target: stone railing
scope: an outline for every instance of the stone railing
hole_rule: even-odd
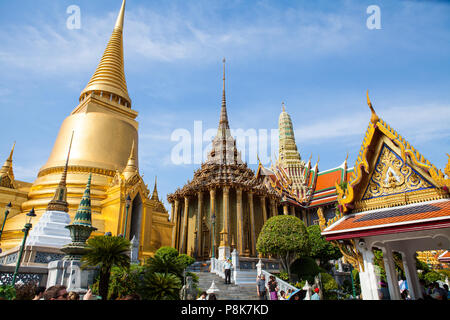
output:
[[[17,275],[16,283],[21,283],[36,282],[40,286],[46,286],[47,283],[48,271],[46,268],[36,267],[20,267],[19,272]],[[0,268],[0,285],[7,285],[11,283],[14,274],[15,266],[6,266],[2,265]]]

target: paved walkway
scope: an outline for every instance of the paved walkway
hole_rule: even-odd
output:
[[[214,279],[216,287],[221,290],[215,294],[219,300],[258,300],[256,292],[256,277],[254,285],[236,285],[232,284],[224,285],[224,279],[212,273],[208,272],[195,272],[199,277],[199,282],[198,287],[203,291],[207,291],[210,287]]]

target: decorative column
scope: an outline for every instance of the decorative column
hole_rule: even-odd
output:
[[[179,243],[177,243],[178,229],[179,221],[178,223],[179,218],[178,214],[179,206],[179,201],[180,200],[176,199],[173,204],[172,207],[172,221],[174,224],[174,228],[172,232],[172,246],[175,248],[179,249]]]
[[[390,300],[401,300],[397,274],[393,257],[392,250],[387,243],[383,249],[382,247],[383,255],[383,259],[386,273],[386,277],[388,282],[388,287],[390,295]]]
[[[262,196],[260,197],[262,210],[263,216],[263,223],[264,225],[267,220],[267,216],[266,201],[266,196]]]
[[[236,197],[237,205],[236,203],[237,217],[237,246],[239,254],[242,254],[244,251],[244,242],[243,221],[243,217],[242,196],[242,189],[240,188],[236,190]]]
[[[287,204],[283,204],[283,213],[284,215],[288,215],[289,214],[288,211],[288,205]]]
[[[228,225],[229,217],[229,190],[230,190],[228,186],[224,186],[226,187],[223,187],[223,228],[221,232],[220,231],[221,240],[220,238],[219,256],[219,260],[225,260],[225,259],[229,258],[230,254],[229,238],[229,229]]]
[[[423,297],[420,288],[419,280],[417,274],[416,263],[414,257],[415,251],[406,250],[401,252],[405,275],[407,280],[408,290],[412,300],[416,300]]]
[[[376,277],[374,265],[374,255],[371,248],[367,248],[363,241],[363,245],[358,244],[357,247],[358,251],[362,254],[363,263],[363,267],[364,271],[361,270],[359,273],[360,278],[361,292],[363,300],[379,300],[377,279]]]
[[[277,215],[277,211],[276,206],[275,199],[271,198],[270,201],[271,213],[271,217],[275,216]]]
[[[198,203],[197,222],[197,240],[196,244],[197,248],[196,253],[197,257],[200,257],[202,254],[201,250],[202,246],[201,240],[202,236],[202,221],[203,201],[203,192],[199,191],[198,194]]]
[[[295,214],[295,207],[293,206],[290,207],[291,211],[291,215],[293,216],[297,216]]]
[[[213,215],[215,215],[215,189],[210,189],[210,219],[212,219]],[[216,250],[216,232],[215,228],[212,228],[211,231],[212,238],[211,245],[211,250],[214,251]],[[215,252],[210,255],[213,257],[215,256]],[[213,221],[211,220],[211,226],[213,226]]]
[[[252,256],[255,256],[256,254],[256,244],[255,225],[254,209],[253,200],[253,192],[249,190],[248,195],[250,211],[250,224],[251,238],[250,236],[251,242],[251,248],[250,248]]]
[[[185,253],[187,252],[186,247],[187,249],[187,242],[188,222],[188,216],[189,210],[188,212],[189,206],[189,199],[186,195],[184,198],[184,213],[182,229],[183,228],[181,243],[181,253]]]

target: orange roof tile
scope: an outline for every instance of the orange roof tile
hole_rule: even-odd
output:
[[[385,228],[400,224],[415,223],[425,222],[429,219],[436,218],[450,219],[450,200],[436,200],[438,201],[425,202],[412,205],[374,210],[348,216],[343,218],[324,230],[323,235],[335,235],[339,233],[346,233],[369,229]]]
[[[319,174],[317,178],[316,189],[315,187],[316,192],[327,188],[331,188],[331,187],[335,188],[335,183],[336,181],[340,182],[341,181],[342,173],[342,169],[337,169],[332,171],[324,173],[325,174]]]

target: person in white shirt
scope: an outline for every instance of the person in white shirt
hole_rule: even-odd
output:
[[[227,259],[224,264],[223,269],[224,267],[225,279],[225,284],[231,284],[231,272],[232,264],[230,259]]]

